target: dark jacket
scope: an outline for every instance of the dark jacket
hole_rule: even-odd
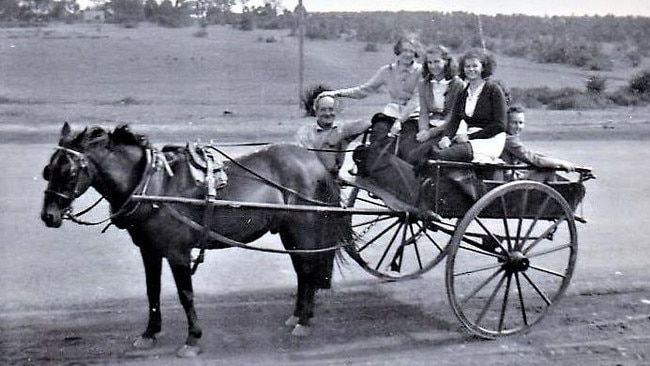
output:
[[[425,115],[434,112],[434,97],[432,89],[429,85],[430,81],[421,79],[418,86],[420,105],[420,115]],[[445,93],[444,107],[442,114],[446,116],[451,113],[456,100],[458,96],[464,89],[464,84],[461,79],[456,76],[451,80]]]
[[[450,121],[443,135],[451,138],[455,135],[461,120],[465,120],[469,128],[474,127],[480,127],[482,130],[468,135],[469,139],[485,139],[490,138],[506,130],[507,118],[507,108],[505,95],[501,87],[497,84],[487,80],[479,97],[472,117],[465,115],[465,107],[468,94],[467,86],[464,90],[458,97],[453,110]]]

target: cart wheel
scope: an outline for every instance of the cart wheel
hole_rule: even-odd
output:
[[[502,185],[484,195],[466,214],[459,224],[451,241],[446,271],[446,281],[448,296],[453,310],[460,321],[473,333],[486,338],[495,338],[525,331],[538,322],[550,311],[566,290],[575,267],[577,252],[577,236],[573,212],[563,197],[555,190],[543,184],[530,181],[519,181]]]
[[[346,248],[347,253],[366,271],[376,277],[388,280],[399,280],[417,277],[431,269],[445,257],[446,249],[454,229],[451,223],[434,221],[420,218],[406,212],[393,211],[391,214],[369,215],[352,214],[352,225],[355,235],[355,244]],[[343,203],[348,207],[376,209],[377,208],[389,209],[380,198],[362,188],[354,187],[347,191],[346,201]]]

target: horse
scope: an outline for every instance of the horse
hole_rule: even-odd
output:
[[[255,210],[232,207],[213,207],[210,211],[204,206],[170,203],[134,201],[133,194],[204,199],[210,188],[196,182],[188,163],[192,157],[187,146],[165,147],[161,152],[154,149],[145,135],[133,133],[126,124],[118,126],[112,131],[95,125],[75,134],[67,122],[63,125],[59,143],[42,175],[48,182],[40,218],[50,228],[60,227],[74,200],[92,187],[110,203],[112,224],[127,230],[134,244],[138,246],[144,264],[149,313],[146,329],[133,343],[136,348],[152,348],[162,327],[160,307],[161,271],[163,257],[168,261],[188,324],[188,333],[185,343],[176,351],[179,357],[194,357],[201,352],[199,341],[202,335],[194,305],[191,250],[196,247],[204,249],[229,248],[228,241],[250,243],[268,232],[277,233],[290,257],[297,276],[297,294],[293,312],[285,324],[291,327],[293,336],[307,336],[310,332],[309,321],[314,315],[314,299],[317,289],[330,287],[335,252],[353,236],[349,216],[331,214],[326,211]],[[339,186],[314,153],[303,148],[287,144],[276,144],[240,158],[223,161],[224,170],[227,174],[227,184],[217,191],[217,197],[224,200],[268,203],[276,205],[295,205],[318,204],[340,206]],[[187,220],[198,225],[186,225]]]

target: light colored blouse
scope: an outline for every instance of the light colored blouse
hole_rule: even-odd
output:
[[[417,87],[422,71],[422,65],[414,61],[409,65],[404,65],[398,62],[382,66],[368,81],[356,87],[341,89],[336,91],[336,96],[346,97],[356,99],[361,99],[365,98],[371,94],[379,92],[382,85],[386,88],[390,97],[390,101],[383,111],[384,114],[398,118],[405,114],[410,114],[418,111],[419,107],[419,99],[417,96]]]

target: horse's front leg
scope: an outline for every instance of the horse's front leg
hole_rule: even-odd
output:
[[[311,319],[314,315],[314,302],[316,291],[316,287],[306,279],[307,275],[299,272],[298,275],[298,283],[296,301],[293,315],[284,323],[288,326],[293,327],[292,336],[301,337],[309,336],[311,332],[309,325]]]
[[[198,320],[194,306],[194,295],[192,286],[191,271],[189,261],[188,263],[178,264],[170,263],[171,268],[176,285],[180,301],[185,311],[188,323],[188,335],[185,344],[177,352],[178,357],[195,357],[201,352],[198,343],[202,335],[202,330],[198,325]]]
[[[149,305],[149,318],[146,330],[133,342],[136,348],[144,349],[153,347],[155,343],[155,335],[161,331],[161,326],[162,320],[160,310],[161,277],[162,267],[162,257],[156,250],[146,249],[141,247],[141,254],[145,270],[147,294]]]

